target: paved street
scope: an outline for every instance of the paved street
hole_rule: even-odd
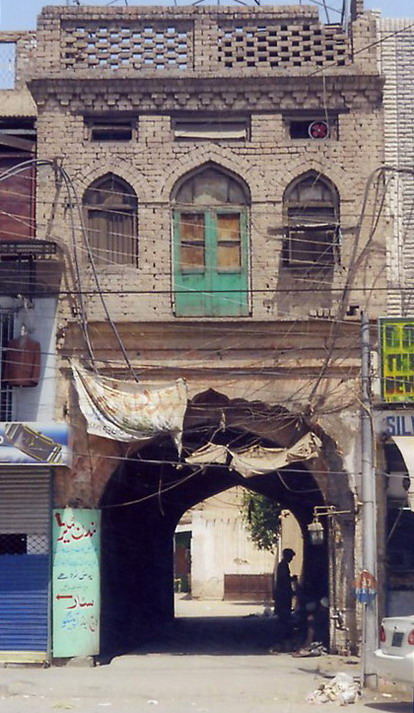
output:
[[[173,641],[173,627],[158,647],[162,652],[142,651],[113,659],[110,663],[92,668],[69,666],[46,669],[23,667],[8,667],[0,669],[0,713],[45,713],[49,711],[70,710],[86,713],[98,713],[106,710],[118,713],[139,713],[153,710],[159,713],[304,713],[314,708],[305,697],[340,670],[358,675],[360,665],[357,661],[328,656],[297,659],[288,654],[270,654],[259,644],[268,618],[261,616],[264,607],[222,602],[190,602],[177,598],[178,638]],[[377,693],[366,696],[350,709],[353,713],[412,713],[412,705],[408,697]],[[322,710],[337,710],[336,703],[322,704]],[[237,630],[238,634],[232,646],[230,640]],[[245,641],[255,635],[260,641]]]

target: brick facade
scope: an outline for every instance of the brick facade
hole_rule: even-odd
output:
[[[384,90],[384,143],[386,164],[403,169],[411,170],[414,141],[414,132],[411,113],[414,96],[414,85],[412,81],[413,41],[414,34],[411,21],[400,19],[378,19],[379,37],[381,41],[379,48],[380,69],[386,78]],[[392,220],[388,233],[388,269],[389,279],[388,302],[388,314],[395,316],[411,316],[414,308],[412,294],[410,290],[414,275],[414,235],[412,223],[412,208],[414,197],[414,184],[413,175],[401,174],[391,176],[389,209]]]
[[[359,485],[359,311],[367,311],[373,320],[384,312],[385,250],[382,220],[376,221],[378,206],[376,191],[368,179],[383,161],[382,116],[383,80],[378,71],[375,46],[375,18],[354,3],[354,20],[349,32],[319,23],[317,13],[308,7],[252,8],[121,8],[109,7],[45,8],[39,18],[36,59],[28,84],[38,107],[38,156],[61,162],[71,182],[70,193],[56,185],[53,170],[39,171],[37,211],[38,238],[50,232],[68,256],[67,283],[61,294],[58,341],[62,377],[56,407],[57,421],[68,414],[76,432],[74,469],[69,479],[62,474],[56,493],[58,503],[74,500],[96,506],[123,452],[119,446],[88,439],[71,385],[70,366],[72,357],[87,357],[78,317],[81,292],[97,366],[108,374],[129,374],[105,308],[113,321],[135,371],[144,379],[168,380],[185,375],[191,398],[212,389],[230,398],[284,406],[292,416],[288,441],[294,439],[297,424],[317,423],[325,433],[324,455],[313,476],[324,502],[333,502],[348,513]],[[176,316],[172,275],[172,206],[177,185],[205,165],[220,169],[244,186],[247,199],[249,314],[229,319],[204,316],[194,319]],[[97,265],[97,283],[88,259],[77,206],[93,182],[112,172],[128,184],[138,200],[138,265]],[[286,190],[294,180],[306,174],[324,178],[337,192],[340,209],[339,257],[329,267],[315,265],[298,270],[286,265],[283,254],[287,223]],[[331,559],[330,586],[337,585],[337,606],[346,612],[348,631],[336,633],[335,647],[357,646],[351,582],[354,574],[354,515],[338,525],[334,570]],[[242,138],[177,139],[173,121],[183,117],[207,122],[244,119],[249,130]],[[133,123],[128,141],[92,140],[88,122],[103,117],[110,121],[119,116]],[[291,135],[292,121],[328,120],[335,128],[325,141]],[[271,426],[261,431],[278,443],[283,435]],[[50,228],[51,205],[55,218]],[[72,282],[78,266],[80,278]]]
[[[381,82],[371,65],[366,75],[367,57],[344,67],[335,52],[345,44],[350,62],[350,46],[345,36],[332,38],[333,56],[326,60],[324,74],[320,70],[319,50],[312,45],[307,63],[294,64],[296,27],[311,27],[314,37],[326,31],[309,8],[305,8],[287,24],[286,9],[267,11],[222,9],[213,23],[205,9],[155,10],[130,8],[121,13],[114,8],[48,9],[41,15],[37,69],[30,85],[39,107],[39,156],[61,158],[81,197],[91,182],[113,169],[134,189],[139,203],[138,269],[110,266],[100,271],[101,289],[112,290],[121,274],[124,293],[111,300],[111,312],[115,320],[134,320],[136,295],[127,295],[138,287],[141,294],[140,315],[141,320],[174,320],[171,299],[170,196],[178,179],[209,161],[237,174],[248,185],[251,196],[249,245],[251,252],[252,319],[298,319],[317,314],[333,315],[337,309],[352,253],[362,198],[368,176],[381,161]],[[299,276],[281,267],[281,250],[284,231],[283,194],[291,180],[312,169],[334,182],[340,195],[342,240],[340,261],[329,274],[313,270]],[[134,47],[126,52],[125,65],[99,65],[99,79],[93,78],[98,70],[88,59],[76,61],[69,71],[61,37],[72,38],[75,47],[79,33],[91,28],[93,44],[97,29],[106,38],[123,31],[132,42],[134,34],[148,35],[153,53],[157,22],[172,28],[174,15],[179,22],[190,23],[197,38],[191,65],[185,68],[145,65],[139,68],[133,62]],[[244,31],[242,46],[252,27],[268,27],[288,28],[287,51],[289,62],[274,68],[255,51],[254,68],[243,61],[227,68],[211,55],[211,47],[217,48],[218,25],[228,22]],[[174,141],[171,118],[181,112],[247,117],[252,127],[247,141]],[[137,139],[127,143],[91,142],[85,133],[84,114],[123,111],[137,117]],[[338,115],[338,137],[323,142],[289,139],[287,117],[304,111],[323,117],[329,112]],[[366,262],[363,281],[355,280],[366,289],[350,295],[350,302],[359,305],[369,300],[373,318],[381,297],[370,287],[381,285],[383,250],[376,240],[362,259]],[[102,311],[98,300],[92,297],[88,305],[90,320],[101,319]],[[46,219],[49,208],[47,200],[42,212],[42,194],[39,190],[39,229]],[[108,42],[103,36],[98,43],[109,57]],[[67,221],[55,226],[61,236],[67,231]],[[365,33],[370,20],[359,21]],[[360,248],[368,239],[360,235]],[[50,185],[43,188],[50,198]],[[326,281],[335,289],[326,291]],[[111,79],[116,66],[117,80]],[[306,293],[306,312],[302,305]]]

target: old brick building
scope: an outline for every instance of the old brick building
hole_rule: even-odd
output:
[[[413,20],[378,18],[379,60],[380,70],[385,79],[384,92],[384,155],[389,185],[387,207],[390,220],[387,229],[387,268],[388,272],[387,313],[390,322],[389,329],[400,330],[401,336],[409,333],[413,326],[413,253],[414,239],[412,211],[414,185],[412,163],[412,156],[414,147],[411,114],[414,95],[414,84],[411,70],[413,55]],[[400,345],[407,354],[402,364],[397,364],[397,373],[393,375],[385,399],[388,403],[378,403],[376,425],[379,481],[380,485],[379,502],[383,504],[378,557],[384,583],[384,609],[388,615],[402,615],[411,613],[414,588],[414,501],[412,494],[414,489],[412,456],[414,452],[413,419],[413,366],[411,341],[403,338]],[[390,424],[401,422],[402,428],[389,428]]]
[[[360,628],[351,584],[360,565],[360,523],[357,507],[360,485],[359,392],[361,310],[374,320],[384,311],[385,253],[381,221],[377,221],[378,189],[370,177],[383,160],[382,117],[382,81],[376,60],[374,19],[354,1],[350,29],[319,23],[317,11],[309,7],[107,7],[45,8],[38,19],[36,59],[28,84],[37,106],[38,157],[55,165],[37,169],[37,238],[53,239],[65,255],[66,270],[60,288],[56,340],[59,370],[54,420],[70,423],[74,434],[72,469],[61,467],[54,478],[55,507],[102,508],[102,646],[108,650],[124,650],[140,641],[152,624],[173,615],[172,535],[182,513],[201,500],[246,480],[234,464],[242,449],[260,448],[260,468],[249,473],[248,487],[279,499],[296,517],[303,531],[304,583],[315,596],[330,595],[332,650],[357,648]],[[81,362],[91,381],[103,377],[160,386],[185,382],[189,400],[185,414],[181,453],[165,431],[143,444],[87,432],[72,369]],[[343,514],[321,518],[325,531],[325,544],[313,547],[307,531],[316,507],[331,506]],[[224,460],[188,461],[184,460],[209,443],[225,449]],[[262,459],[277,447],[289,452],[283,468],[266,468]],[[292,454],[292,448],[309,433],[313,439],[313,458]]]

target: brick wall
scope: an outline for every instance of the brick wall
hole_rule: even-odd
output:
[[[129,357],[141,379],[162,381],[185,375],[191,397],[211,388],[233,398],[283,405],[293,414],[312,414],[329,436],[329,466],[336,475],[333,480],[314,471],[327,502],[332,501],[343,459],[349,468],[349,503],[359,482],[358,402],[360,364],[358,307],[368,311],[372,319],[384,312],[385,256],[383,224],[376,225],[378,203],[375,189],[367,192],[368,177],[383,161],[382,112],[382,80],[378,72],[373,15],[359,15],[347,37],[340,29],[320,26],[316,12],[308,7],[258,8],[44,8],[39,22],[37,63],[29,85],[38,106],[38,155],[61,161],[73,183],[69,200],[65,189],[56,190],[53,171],[38,172],[38,237],[44,237],[53,204],[56,214],[49,237],[65,245],[73,260],[76,243],[88,329],[99,371],[128,375],[124,358],[107,317],[87,257],[74,191],[79,201],[93,181],[112,171],[131,186],[138,199],[138,265],[98,265],[99,287]],[[249,252],[251,311],[249,317],[188,319],[174,317],[172,273],[172,196],[179,180],[208,163],[219,167],[242,180],[249,196]],[[329,267],[292,270],[283,264],[282,249],[286,220],[282,200],[291,181],[311,170],[334,183],[340,198],[341,258]],[[63,294],[60,306],[58,347],[63,378],[59,380],[55,417],[70,416],[79,456],[68,489],[92,503],[111,472],[101,466],[100,444],[87,439],[71,383],[71,359],[87,355],[74,303]],[[171,120],[184,113],[206,120],[246,117],[249,125],[248,137],[238,139],[176,140]],[[136,119],[136,130],[129,141],[91,141],[84,117],[121,115]],[[292,117],[331,117],[336,129],[328,140],[292,139],[288,127]],[[351,588],[349,581],[338,582],[338,607],[346,606]],[[343,295],[355,310],[355,316],[336,315]],[[353,546],[341,548],[348,558],[344,572],[351,578]],[[69,270],[66,277],[69,290],[74,286]],[[276,442],[279,436],[263,430]]]
[[[355,63],[355,48],[358,52],[374,30],[371,16],[367,14],[358,17],[353,38],[338,25],[324,25],[319,22],[317,9],[307,6],[282,6],[273,8],[239,7],[217,7],[212,13],[209,7],[123,7],[44,8],[39,18],[38,31],[39,46],[38,59],[38,71],[56,74],[63,71],[108,76],[119,70],[125,77],[138,71],[147,73],[195,71],[214,76],[219,72],[230,74],[244,72],[286,72],[293,68],[307,71],[312,67],[345,67]],[[375,50],[366,48],[357,59],[357,64],[366,65],[375,57]]]
[[[358,233],[358,256],[369,238],[369,219],[357,228],[368,175],[382,162],[382,85],[371,49],[361,52],[352,64],[338,60],[312,52],[304,68],[304,25],[309,26],[314,44],[333,29],[318,24],[315,11],[309,8],[221,8],[212,12],[206,8],[130,8],[111,8],[46,8],[41,15],[38,34],[38,62],[30,87],[39,107],[38,148],[41,158],[59,157],[72,178],[80,198],[92,181],[112,171],[128,182],[137,195],[139,206],[139,259],[137,268],[113,265],[99,269],[101,287],[107,295],[114,320],[136,320],[139,298],[139,320],[173,320],[171,289],[171,194],[179,178],[210,161],[237,175],[247,184],[251,195],[249,244],[253,319],[283,319],[334,316],[346,282]],[[281,251],[284,232],[283,195],[290,181],[311,169],[324,175],[337,186],[341,203],[342,259],[329,270],[308,270],[299,275],[282,266]],[[246,116],[250,122],[250,134],[247,140],[175,141],[170,119],[184,110],[198,116]],[[361,306],[369,302],[371,316],[383,312],[381,287],[384,283],[384,250],[379,229],[366,254],[362,255],[354,284],[359,288],[348,295],[351,304]],[[91,142],[85,130],[84,114],[122,111],[137,117],[137,135],[129,142]],[[289,137],[287,117],[304,111],[323,117],[330,111],[338,120],[338,135],[325,141],[293,140]],[[175,68],[166,72],[134,65],[134,41],[167,47],[171,33]],[[92,25],[94,53],[101,44],[106,63],[83,68],[81,57],[67,48],[88,44],[84,35]],[[39,235],[46,224],[54,189],[52,175],[39,186]],[[373,18],[369,13],[357,19],[352,28],[353,45],[362,50],[373,31]],[[269,66],[270,43],[280,43],[283,32],[288,35],[289,59],[283,68]],[[178,35],[185,27],[195,35],[187,47],[187,68],[178,68]],[[70,245],[69,211],[62,204],[53,230]],[[100,297],[86,296],[90,319],[103,318]],[[123,50],[108,59],[110,42],[119,42],[124,32],[127,64],[120,66]],[[336,49],[350,46],[347,37],[337,35]],[[83,284],[92,291],[96,287],[87,269]],[[249,41],[252,45],[254,67],[246,66]],[[225,44],[229,41],[232,67],[226,67]],[[232,50],[240,41],[242,62],[237,62],[238,50]],[[369,194],[366,215],[372,209],[374,197]],[[295,52],[302,53],[301,66],[296,66]],[[266,59],[260,61],[262,38]],[[323,61],[327,65],[323,73],[317,63]],[[83,242],[77,225],[77,240]]]
[[[25,85],[29,72],[29,68],[32,69],[36,46],[36,32],[30,32],[6,31],[0,31],[0,43],[9,44],[15,44],[16,48],[15,75],[15,89],[22,89]]]
[[[412,169],[412,159],[414,148],[414,128],[412,118],[412,110],[414,99],[414,83],[412,77],[412,69],[414,58],[414,31],[412,21],[401,19],[378,19],[379,36],[382,41],[379,47],[380,68],[386,78],[384,90],[384,134],[385,160],[388,165],[397,166],[403,169]],[[413,221],[414,181],[413,176],[401,174],[390,174],[391,178],[389,198],[389,208],[391,221],[388,232],[388,274],[389,278],[388,305],[389,314],[397,316],[412,316],[414,307],[411,289],[414,277],[414,225]]]

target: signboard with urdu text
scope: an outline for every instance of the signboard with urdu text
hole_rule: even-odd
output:
[[[54,658],[99,654],[100,642],[99,622],[100,613],[100,511],[95,509],[82,509],[67,508],[53,510],[53,526],[52,530],[53,546],[53,636],[52,649]]]
[[[402,318],[380,318],[379,322],[380,342],[380,363],[381,391],[382,399],[387,402],[414,402],[414,319]]]

